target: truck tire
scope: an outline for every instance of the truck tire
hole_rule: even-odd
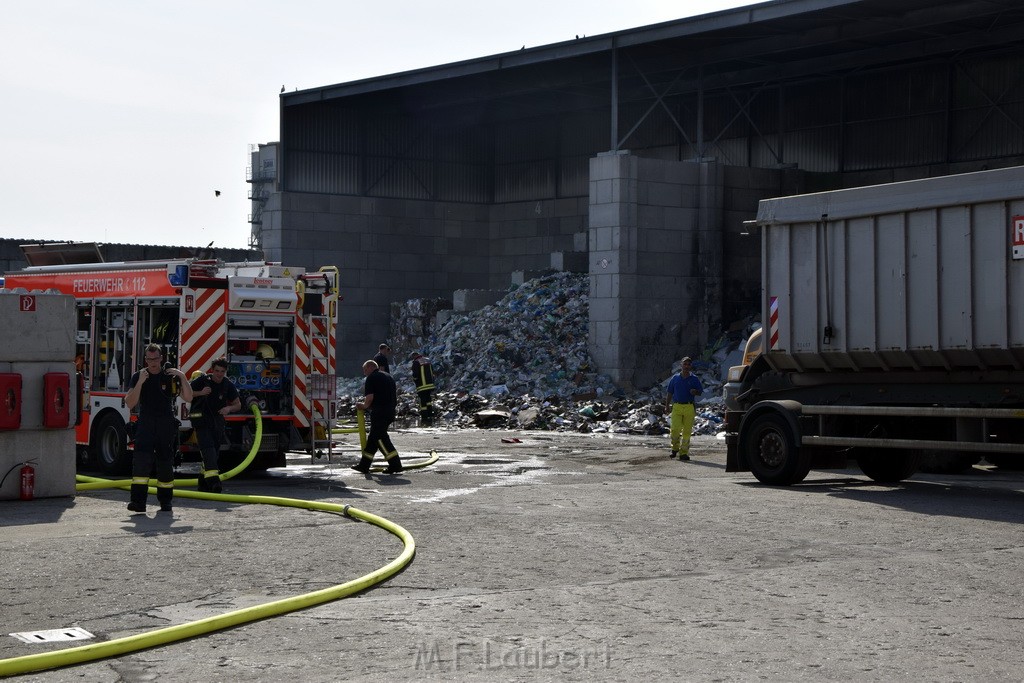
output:
[[[127,434],[124,422],[118,413],[110,412],[97,419],[92,428],[91,450],[94,462],[103,473],[110,475],[121,475],[129,473],[132,457],[127,448]]]
[[[913,475],[918,469],[921,458],[921,451],[902,451],[882,450],[856,456],[856,460],[862,472],[873,480],[879,482],[896,482],[901,481]]]
[[[754,417],[749,426],[744,425],[741,436],[741,447],[751,471],[758,480],[765,484],[786,486],[801,482],[810,470],[811,461],[809,452],[797,445],[797,437],[789,421],[783,416],[774,412],[766,412]]]

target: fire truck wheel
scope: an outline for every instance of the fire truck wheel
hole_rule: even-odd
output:
[[[788,420],[777,412],[766,412],[754,417],[750,425],[745,425],[741,434],[741,447],[744,451],[751,471],[758,480],[769,485],[789,485],[798,483],[804,479],[810,470],[810,456],[808,450],[799,448],[796,437]]]
[[[124,421],[117,413],[109,413],[98,418],[94,424],[91,448],[95,464],[105,473],[111,475],[119,475],[126,474],[130,471],[131,457],[127,447],[127,435]]]

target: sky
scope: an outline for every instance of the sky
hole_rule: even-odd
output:
[[[279,94],[283,85],[289,92],[432,66],[627,29],[752,4],[744,0],[649,0],[615,1],[521,0],[505,3],[460,0],[361,2],[350,0],[181,0],[159,3],[148,0],[5,0],[0,28],[0,149],[4,150],[0,171],[0,239],[82,241],[243,248],[250,242],[246,173],[251,145],[279,139]]]

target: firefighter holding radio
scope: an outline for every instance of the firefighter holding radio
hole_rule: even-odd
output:
[[[186,402],[192,401],[192,390],[183,372],[163,362],[164,358],[162,348],[157,344],[149,344],[144,350],[144,367],[132,375],[124,402],[129,411],[138,406],[138,419],[132,468],[132,481],[128,511],[145,513],[150,474],[155,472],[157,483],[157,497],[161,511],[172,511],[175,444],[179,424],[175,416],[175,400],[178,395]]]
[[[225,416],[241,409],[240,397],[232,382],[225,380],[228,368],[228,362],[223,356],[212,361],[209,374],[200,376],[192,380],[191,385],[194,399],[189,417],[195,431],[202,458],[203,470],[198,480],[198,491],[220,493],[222,489],[219,468],[219,449],[225,438]]]

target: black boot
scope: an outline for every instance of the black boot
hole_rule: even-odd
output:
[[[173,488],[157,487],[157,498],[160,504],[160,510],[166,512],[172,511],[172,506],[171,502],[173,497]]]
[[[368,457],[363,455],[360,461],[357,465],[353,465],[351,469],[355,470],[364,474],[369,474],[372,461],[372,457]]]
[[[127,506],[128,511],[139,512],[145,513],[146,509],[146,502],[148,495],[148,485],[144,484],[132,484],[130,491],[130,501]]]
[[[387,468],[384,470],[384,474],[397,474],[405,470],[401,462],[400,456],[396,454],[387,460]]]
[[[197,490],[203,492],[222,493],[222,486],[220,477],[216,470],[212,470],[213,474],[209,474],[204,469],[197,478]]]

